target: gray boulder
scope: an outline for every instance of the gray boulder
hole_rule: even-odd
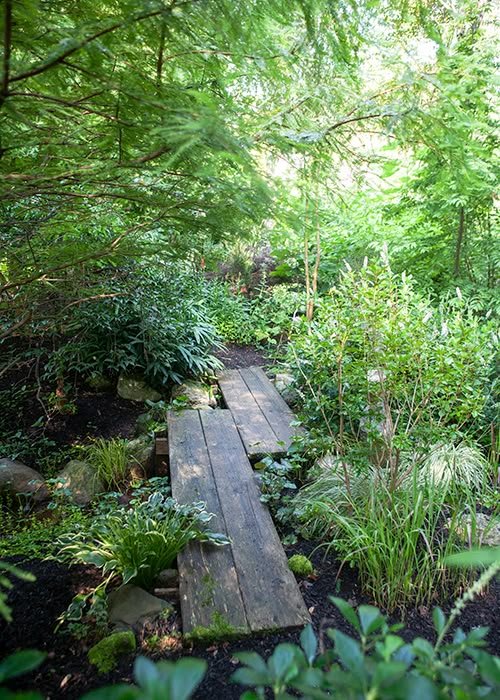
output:
[[[160,588],[166,588],[177,587],[179,584],[179,574],[177,569],[166,569],[160,572],[156,580],[156,585]]]
[[[114,387],[114,382],[107,377],[101,374],[94,374],[87,378],[87,384],[90,388],[96,392],[104,392],[112,390]]]
[[[48,499],[50,495],[43,478],[38,472],[20,462],[15,461],[8,458],[2,458],[0,461],[0,493],[8,493],[15,496],[23,494],[28,494],[28,496],[36,502],[40,502]]]
[[[71,460],[56,478],[58,483],[57,488],[67,490],[69,499],[73,502],[79,505],[86,505],[92,501],[98,494],[105,491],[104,485],[96,475],[95,470],[91,465],[86,462],[77,460]]]
[[[217,404],[216,400],[211,389],[200,383],[190,380],[188,380],[183,383],[175,387],[172,392],[172,398],[184,398],[188,407],[195,409],[200,409],[215,408]]]
[[[136,586],[131,584],[127,584],[108,595],[108,617],[111,624],[118,627],[128,627],[141,626],[149,619],[153,618],[170,606],[165,600],[156,597]]]
[[[500,518],[481,513],[477,513],[475,517],[475,534],[480,545],[483,546],[500,547]],[[462,519],[457,528],[457,535],[466,542],[468,541],[472,531],[472,519],[469,514]],[[449,519],[448,528],[452,525]]]
[[[118,395],[122,398],[138,402],[144,402],[148,400],[154,402],[160,401],[162,397],[159,392],[149,386],[142,377],[134,376],[120,375],[118,379],[117,390]]]
[[[290,405],[297,403],[299,396],[297,391],[294,387],[294,376],[288,373],[284,372],[276,374],[274,381],[274,385],[285,401]]]
[[[128,446],[130,458],[128,467],[133,476],[140,478],[148,477],[151,474],[154,464],[155,444],[154,439],[151,435],[145,434],[128,442]]]

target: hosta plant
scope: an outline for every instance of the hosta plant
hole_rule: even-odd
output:
[[[224,535],[208,531],[207,526],[214,516],[206,511],[202,502],[182,506],[173,499],[158,492],[150,495],[148,499],[131,507],[123,506],[97,517],[88,531],[68,535],[61,550],[62,555],[69,555],[76,561],[95,565],[102,569],[104,574],[120,574],[123,583],[133,583],[149,589],[159,573],[172,565],[177,555],[192,540],[208,541],[217,545],[227,544],[228,540]]]

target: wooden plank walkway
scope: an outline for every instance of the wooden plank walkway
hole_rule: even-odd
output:
[[[168,418],[172,494],[181,504],[203,499],[207,504],[207,509],[218,516],[212,522],[213,528],[227,535],[232,540],[230,545],[218,547],[204,543],[191,543],[178,558],[180,581],[180,598],[184,634],[222,622],[242,633],[302,626],[310,619],[295,578],[288,568],[287,559],[267,508],[260,500],[260,490],[230,410],[188,410],[178,413],[170,412]]]
[[[299,427],[290,425],[297,419],[279,393],[271,383],[261,367],[252,367],[244,369],[226,370],[219,374],[218,379],[223,398],[235,421],[248,455],[253,460],[268,454],[275,455],[283,454],[289,449],[293,437],[301,432]]]

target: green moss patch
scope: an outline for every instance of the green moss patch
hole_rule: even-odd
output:
[[[191,632],[185,635],[186,641],[197,641],[206,643],[223,640],[233,639],[248,634],[248,630],[240,627],[234,627],[226,620],[222,614],[218,612],[214,612],[212,616],[212,623],[209,627],[197,626]]]
[[[288,561],[288,565],[291,571],[295,574],[299,576],[307,576],[313,573],[314,569],[312,562],[305,556],[296,554],[291,557]]]
[[[136,640],[133,631],[124,631],[114,633],[106,637],[96,644],[89,650],[88,655],[89,662],[97,667],[99,673],[107,673],[115,668],[120,658],[125,655],[133,652],[136,648]]]

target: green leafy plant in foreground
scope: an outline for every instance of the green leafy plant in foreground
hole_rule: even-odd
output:
[[[123,584],[131,582],[149,589],[160,571],[171,566],[179,552],[192,540],[209,541],[220,546],[229,542],[224,535],[208,531],[206,527],[214,516],[206,512],[204,504],[180,505],[172,498],[156,492],[145,501],[136,504],[132,507],[120,507],[98,517],[91,525],[88,531],[68,535],[63,542],[61,555],[69,555],[76,561],[93,564],[102,569],[104,574],[120,574]]]
[[[184,658],[176,662],[162,661],[155,663],[144,657],[137,657],[134,666],[134,678],[137,685],[121,684],[115,686],[102,688],[86,694],[81,700],[160,700],[189,700],[205,675],[207,666],[206,662],[198,659]]]
[[[366,605],[359,606],[357,613],[343,600],[336,598],[331,599],[346,620],[356,631],[359,642],[337,629],[328,630],[328,635],[333,642],[333,648],[318,654],[318,642],[310,625],[301,632],[300,647],[292,644],[279,644],[267,662],[254,652],[244,652],[235,655],[245,666],[234,673],[232,679],[241,684],[256,689],[241,696],[247,700],[265,700],[267,688],[271,689],[275,700],[284,700],[298,695],[304,699],[319,700],[336,697],[346,700],[407,700],[411,698],[431,700],[472,700],[476,698],[496,698],[500,690],[500,660],[484,650],[487,628],[476,627],[467,634],[457,628],[450,641],[446,639],[453,623],[467,602],[473,599],[500,569],[500,562],[490,567],[456,604],[448,619],[439,607],[434,610],[433,620],[438,639],[434,645],[422,638],[417,638],[409,645],[397,633],[403,625],[389,625],[377,607]]]
[[[12,621],[11,610],[7,603],[7,593],[5,592],[13,588],[13,584],[10,579],[11,576],[21,580],[28,581],[34,581],[35,579],[34,575],[29,572],[24,571],[9,563],[0,561],[0,617],[2,617],[8,622]]]
[[[1,686],[5,682],[30,672],[34,670],[40,666],[47,655],[43,652],[30,649],[26,649],[10,655],[0,661],[0,696],[4,700],[10,700],[10,698],[16,698],[19,700],[42,700],[42,695],[35,691],[19,693],[11,692]]]

